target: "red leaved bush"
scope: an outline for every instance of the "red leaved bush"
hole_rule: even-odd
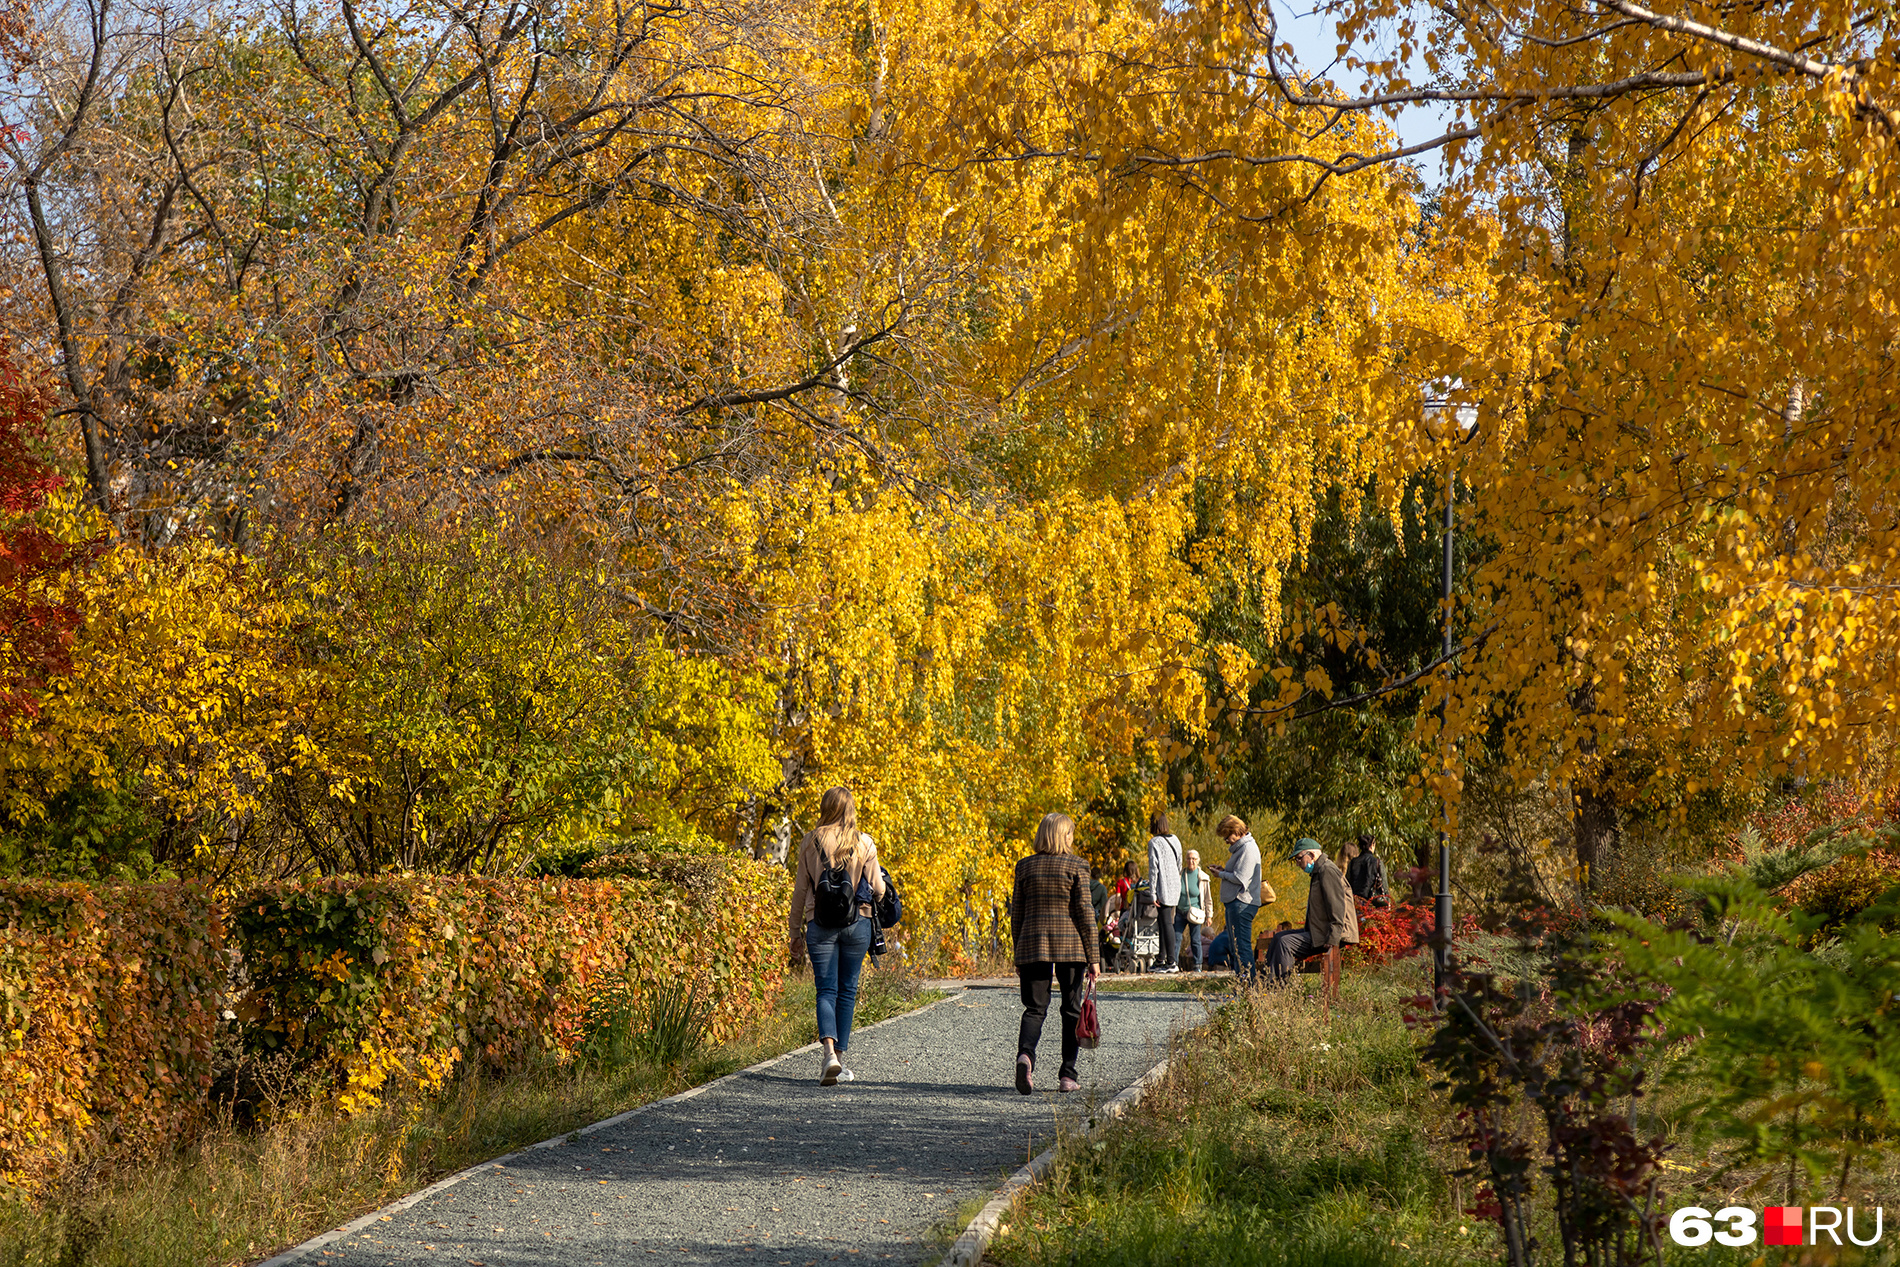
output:
[[[363,1108],[389,1093],[437,1087],[455,1067],[471,1060],[491,1074],[507,1074],[546,1054],[564,1058],[578,1047],[589,1002],[602,987],[627,979],[638,989],[683,986],[695,992],[706,1011],[706,1037],[716,1042],[738,1038],[768,1011],[783,982],[782,928],[789,887],[783,869],[743,858],[693,858],[701,877],[687,885],[656,878],[544,880],[414,876],[293,882],[260,887],[237,900],[230,917],[251,987],[238,1011],[253,1047],[290,1051],[333,1074],[344,1109]]]
[[[1377,965],[1409,957],[1427,949],[1435,929],[1435,911],[1429,902],[1399,902],[1383,908],[1376,907],[1361,899],[1355,899],[1359,915],[1360,935],[1357,959],[1369,965]],[[1453,938],[1469,937],[1479,930],[1474,916],[1467,914],[1461,917],[1454,916]]]
[[[62,672],[68,665],[68,649],[79,620],[76,610],[35,595],[33,583],[71,564],[74,550],[43,529],[29,517],[64,480],[32,454],[29,443],[43,437],[48,391],[19,365],[7,348],[0,344],[0,737],[7,733],[12,719],[37,713],[34,691],[49,677]]]

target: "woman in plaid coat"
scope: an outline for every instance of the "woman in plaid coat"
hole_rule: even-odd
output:
[[[1014,948],[1024,1010],[1020,1031],[1015,1087],[1025,1096],[1032,1092],[1036,1050],[1049,1004],[1052,978],[1061,983],[1062,1057],[1058,1087],[1063,1093],[1078,1090],[1076,1026],[1081,1014],[1085,981],[1092,983],[1098,973],[1097,932],[1090,896],[1090,867],[1074,850],[1072,818],[1053,812],[1042,819],[1035,838],[1035,852],[1017,863],[1010,908]]]

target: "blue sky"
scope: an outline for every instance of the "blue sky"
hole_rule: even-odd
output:
[[[1337,35],[1332,18],[1319,10],[1314,0],[1268,0],[1277,16],[1282,40],[1293,45],[1302,69],[1310,73],[1326,73],[1343,91],[1356,92],[1365,87],[1354,74],[1336,62]],[[1403,142],[1409,144],[1425,140],[1442,131],[1444,115],[1440,110],[1427,107],[1409,107],[1394,121]],[[1429,155],[1420,156],[1419,165],[1429,180],[1437,178],[1441,164]],[[1423,80],[1422,66],[1413,78]]]

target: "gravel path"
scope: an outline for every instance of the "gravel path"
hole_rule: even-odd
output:
[[[835,1259],[916,1263],[944,1251],[934,1231],[973,1198],[984,1197],[1051,1140],[1058,1116],[1074,1119],[1130,1083],[1165,1055],[1169,1030],[1203,1020],[1206,1007],[1187,995],[1098,993],[1105,1039],[1096,1051],[1081,1054],[1082,1094],[1021,1096],[1013,1089],[1013,1058],[1020,1007],[1013,990],[974,989],[855,1037],[848,1061],[859,1080],[820,1089],[815,1054],[800,1054],[557,1147],[529,1151],[484,1170],[303,1259],[302,1263],[362,1267],[422,1263],[490,1267],[573,1267],[644,1262],[802,1266]],[[1054,1084],[1060,1023],[1052,1006],[1040,1053],[1038,1081]]]

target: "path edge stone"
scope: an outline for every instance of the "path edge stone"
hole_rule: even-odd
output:
[[[251,1267],[285,1267],[351,1235],[369,1228],[379,1221],[487,1170],[505,1167],[507,1163],[536,1150],[564,1146],[576,1137],[589,1135],[651,1111],[696,1097],[729,1081],[762,1071],[798,1056],[815,1052],[821,1044],[814,1042],[676,1094],[647,1103],[621,1113],[466,1168],[402,1198],[371,1211],[339,1227],[309,1239],[258,1262]],[[966,991],[960,987],[923,1006],[854,1031],[854,1036],[923,1014],[962,995]]]
[[[940,1262],[939,1267],[976,1267],[1019,1193],[1039,1180],[1052,1165],[1061,1144],[1059,1140],[1013,1173],[958,1237]],[[1172,1061],[1170,1054],[1094,1112],[1079,1134],[1084,1138],[1119,1118],[1145,1095],[1148,1089],[1164,1077]]]

